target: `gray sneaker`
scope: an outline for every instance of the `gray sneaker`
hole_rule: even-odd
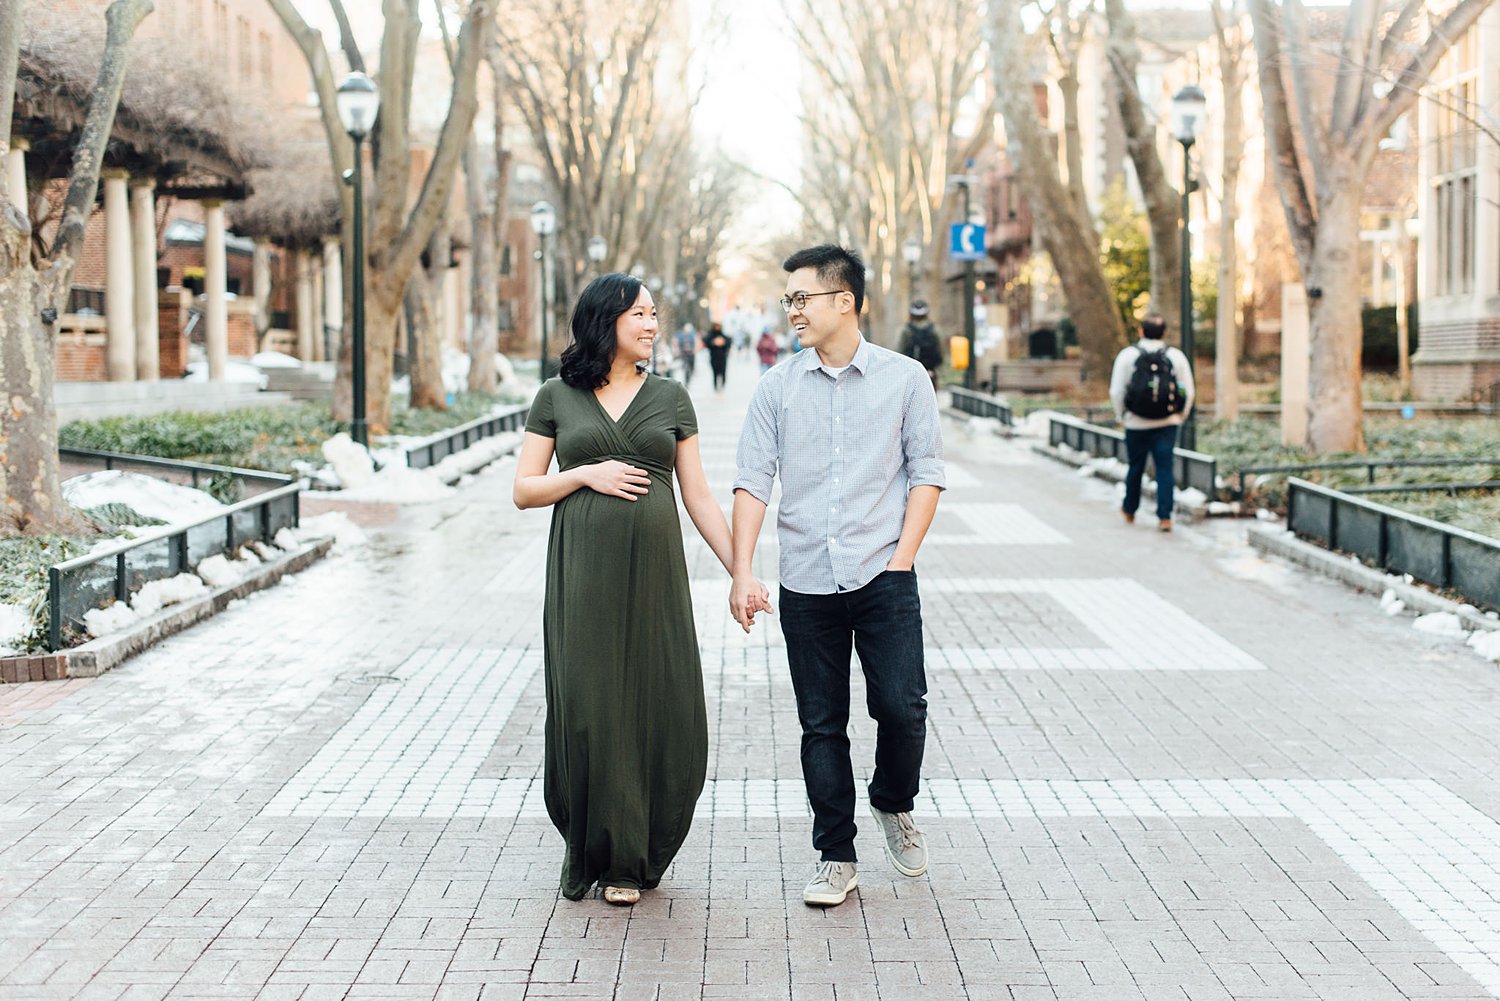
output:
[[[805,903],[812,906],[832,906],[840,904],[846,899],[849,891],[857,886],[856,867],[854,863],[846,863],[831,861],[820,861],[814,876],[804,890],[803,898]]]
[[[922,875],[928,868],[928,857],[923,834],[916,829],[909,812],[888,813],[871,806],[871,813],[879,824],[885,841],[886,855],[896,869],[904,875],[914,877]]]

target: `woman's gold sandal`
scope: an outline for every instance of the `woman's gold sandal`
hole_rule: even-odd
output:
[[[614,905],[627,906],[637,904],[640,899],[640,890],[632,887],[626,887],[606,886],[603,891],[603,898],[606,902]]]

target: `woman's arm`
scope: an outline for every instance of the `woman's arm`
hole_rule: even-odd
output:
[[[584,486],[603,494],[633,501],[648,492],[649,477],[646,471],[616,460],[611,460],[578,467],[564,472],[548,473],[554,450],[554,439],[526,431],[518,459],[513,494],[514,503],[521,509],[553,505]]]
[[[702,467],[698,435],[677,442],[676,470],[684,506],[699,533],[727,571],[732,572],[732,547],[730,530],[721,507],[716,503]]]

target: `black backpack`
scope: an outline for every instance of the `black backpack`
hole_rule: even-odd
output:
[[[1151,352],[1138,349],[1138,355],[1125,395],[1125,410],[1146,419],[1162,419],[1185,410],[1185,395],[1177,379],[1166,350]]]

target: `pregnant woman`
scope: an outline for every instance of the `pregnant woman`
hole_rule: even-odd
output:
[[[706,710],[681,529],[673,487],[675,473],[688,515],[727,572],[731,558],[730,530],[702,471],[694,410],[684,385],[643,372],[659,329],[652,296],[639,279],[619,273],[599,276],[582,292],[571,320],[573,341],[561,356],[560,378],[545,382],[531,407],[513,491],[518,508],[552,505],[544,615],[546,699],[544,802],[565,843],[560,892],[579,900],[597,883],[609,903],[628,905],[656,886],[685,839],[705,778],[707,754]],[[559,471],[548,472],[555,454]]]

